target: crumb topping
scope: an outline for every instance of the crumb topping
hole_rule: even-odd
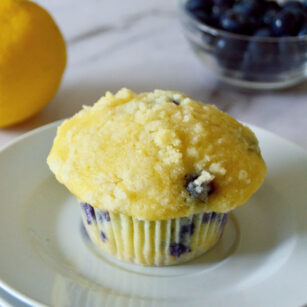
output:
[[[114,212],[149,220],[160,220],[187,216],[200,212],[227,212],[244,203],[260,186],[264,178],[266,170],[255,135],[251,130],[214,106],[195,101],[178,92],[156,90],[150,93],[137,94],[127,89],[123,89],[115,94],[108,92],[92,107],[86,106],[78,113],[60,126],[47,162],[59,181],[65,185],[79,200],[102,210]],[[197,174],[189,184],[185,186],[184,179],[188,174]],[[214,182],[214,192],[212,192],[212,182]]]

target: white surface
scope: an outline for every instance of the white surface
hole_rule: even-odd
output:
[[[150,1],[134,0],[125,1],[115,0],[111,1],[87,0],[36,0],[52,13],[64,33],[68,46],[69,61],[64,80],[58,93],[49,106],[33,119],[16,127],[0,130],[0,145],[29,130],[42,125],[71,115],[81,108],[81,104],[91,104],[107,90],[115,91],[124,86],[129,87],[137,91],[151,90],[157,88],[181,90],[192,97],[214,104],[241,120],[265,128],[293,141],[307,149],[307,140],[306,136],[307,126],[306,116],[307,112],[307,83],[286,91],[263,93],[248,93],[231,89],[220,84],[194,56],[183,36],[177,14],[177,0],[161,0]]]
[[[210,306],[300,306],[307,302],[306,285],[307,234],[306,221],[306,201],[307,155],[302,149],[259,128],[253,128],[259,139],[269,172],[263,187],[253,196],[246,206],[235,210],[225,231],[225,235],[216,247],[204,256],[184,265],[165,268],[145,268],[113,261],[96,253],[87,240],[81,235],[79,209],[76,201],[65,188],[56,182],[46,165],[46,158],[55,135],[56,123],[30,133],[0,152],[0,167],[1,171],[0,188],[1,202],[0,231],[1,253],[0,272],[1,284],[8,291],[34,306],[48,305],[55,306],[199,306],[206,304]]]

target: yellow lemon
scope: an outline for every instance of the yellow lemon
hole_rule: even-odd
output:
[[[66,65],[66,50],[65,43],[60,31],[52,18],[47,11],[35,3],[27,0],[0,0],[0,127],[8,126],[21,121],[33,115],[43,108],[54,96],[59,85]]]

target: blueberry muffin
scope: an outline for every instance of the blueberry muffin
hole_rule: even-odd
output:
[[[156,266],[176,264],[189,260],[205,252],[215,244],[221,235],[230,211],[245,203],[263,182],[266,172],[266,167],[261,155],[257,139],[251,130],[214,106],[195,101],[178,92],[155,90],[154,92],[137,94],[127,89],[123,89],[114,95],[108,92],[93,107],[86,107],[70,119],[66,120],[59,128],[47,161],[50,168],[59,182],[65,185],[79,200],[84,224],[93,243],[105,252],[122,260],[139,264]]]

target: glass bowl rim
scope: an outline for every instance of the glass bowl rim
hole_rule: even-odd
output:
[[[225,38],[229,38],[243,41],[252,42],[250,41],[271,43],[290,42],[298,43],[299,42],[307,42],[307,35],[299,36],[301,37],[295,36],[273,37],[258,37],[240,34],[233,33],[218,29],[209,25],[207,25],[201,22],[190,12],[186,8],[185,3],[189,0],[178,0],[180,9],[186,17],[187,16],[197,29],[204,33],[208,33],[215,36],[220,36]]]

